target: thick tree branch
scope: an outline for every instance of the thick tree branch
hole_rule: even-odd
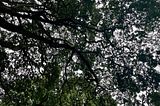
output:
[[[75,48],[68,45],[67,43],[63,44],[58,44],[57,42],[53,42],[52,40],[45,38],[41,36],[39,36],[33,33],[29,32],[22,28],[22,27],[11,24],[6,21],[2,18],[0,16],[0,21],[1,25],[0,25],[1,27],[10,31],[17,32],[21,34],[27,36],[25,37],[31,38],[42,41],[43,42],[50,45],[51,47],[58,48],[62,48],[69,49],[73,51],[77,51],[76,52],[82,60],[86,65],[91,73],[95,78],[96,83],[98,84],[98,79],[96,75],[91,68],[90,64],[89,63],[84,57],[81,53],[81,52],[75,50]],[[9,43],[3,41],[4,44],[1,43],[2,46],[7,47],[13,50],[18,50],[25,47],[28,47],[23,45],[21,46],[13,46],[13,44]],[[6,45],[10,44],[9,45],[9,46]]]
[[[43,42],[50,45],[51,47],[58,48],[63,48],[67,49],[74,50],[74,48],[67,44],[68,43],[60,44],[58,43],[53,41],[52,39],[48,39],[41,36],[35,34],[28,31],[27,31],[20,26],[18,26],[11,24],[6,21],[1,17],[0,16],[0,20],[1,26],[0,24],[1,27],[10,31],[19,33],[26,36],[26,37],[35,39]],[[11,46],[13,45],[11,45],[10,48],[13,48]]]
[[[67,43],[61,44],[58,43],[53,41],[53,39],[48,39],[30,32],[24,29],[20,26],[17,26],[9,23],[1,17],[0,16],[0,21],[1,25],[0,25],[1,27],[10,31],[19,33],[26,36],[28,38],[32,38],[43,42],[50,45],[51,47],[58,48],[62,48],[69,49],[76,52],[77,54],[86,65],[91,73],[94,77],[95,79],[95,81],[98,85],[98,79],[96,75],[93,71],[89,63],[84,57],[80,51],[76,51],[76,50],[75,48],[71,46]],[[28,15],[24,15],[17,13],[10,8],[5,6],[3,6],[0,10],[3,13],[7,13],[18,17],[27,18],[40,21],[42,22],[46,22],[51,24],[55,24],[59,25],[61,23],[67,26],[69,26],[73,28],[76,28],[77,30],[77,25],[74,25],[78,23],[72,23],[73,22],[69,19],[65,19],[53,21],[51,21],[47,19],[43,19],[38,16],[39,15],[32,16]],[[22,48],[21,46],[16,47],[11,44],[9,44],[11,45],[7,47],[16,50]],[[99,32],[103,32],[94,28],[90,27],[87,26],[88,29],[94,30]],[[3,45],[3,44],[1,45],[5,47],[8,44],[5,42],[7,44]],[[80,25],[81,27],[81,25],[79,22],[78,25]],[[69,24],[70,21],[72,24]]]
[[[78,54],[81,59],[86,65],[91,74],[93,75],[95,79],[94,79],[97,84],[99,84],[99,83],[98,79],[96,75],[93,71],[89,63],[84,57],[81,53],[82,52],[77,51],[76,53]]]
[[[37,46],[39,45],[29,44],[24,44],[16,46],[14,46],[11,42],[7,42],[0,39],[0,44],[3,48],[4,47],[11,49],[15,51],[27,48],[30,47]]]

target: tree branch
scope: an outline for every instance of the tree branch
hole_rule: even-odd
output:
[[[96,79],[94,79],[98,86],[99,82],[98,79],[96,75],[93,71],[89,63],[84,57],[81,53],[80,51],[75,52],[78,54],[81,59],[86,65],[88,68],[90,72],[94,77]]]
[[[58,48],[63,48],[67,49],[74,50],[74,47],[72,47],[68,44],[66,43],[62,44],[56,43],[58,42],[53,42],[53,40],[49,39],[43,37],[30,32],[24,29],[20,26],[17,26],[9,23],[1,17],[0,16],[0,20],[1,26],[0,24],[1,27],[10,31],[19,33],[26,36],[26,37],[35,39],[43,42],[50,45],[51,47]],[[10,44],[10,48],[13,48],[12,44],[11,46]]]
[[[37,46],[39,45],[29,44],[23,44],[16,46],[14,46],[11,42],[7,42],[0,39],[0,44],[3,48],[4,47],[11,49],[15,51],[27,48],[30,47]]]

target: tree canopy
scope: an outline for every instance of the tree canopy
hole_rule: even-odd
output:
[[[156,0],[0,0],[0,86],[1,90],[0,94],[1,106],[14,105],[18,106],[22,105],[45,106],[74,106],[116,106],[116,104],[133,106],[142,105],[153,105],[158,106],[158,99],[160,92],[160,76],[158,67],[160,63],[160,36],[159,32],[160,28],[160,1]]]

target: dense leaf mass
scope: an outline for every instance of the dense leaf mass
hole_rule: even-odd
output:
[[[160,59],[160,37],[159,33],[160,25],[160,1],[156,0],[0,0],[0,89],[0,104],[3,106],[9,105],[22,106],[26,105],[41,106],[84,106],[116,106],[117,104],[126,106],[149,105],[153,105],[158,106],[159,89],[160,79],[159,69]]]

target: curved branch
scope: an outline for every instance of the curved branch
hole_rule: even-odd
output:
[[[16,46],[14,46],[11,42],[7,42],[0,39],[0,44],[3,48],[4,47],[11,49],[15,51],[27,48],[30,47],[37,46],[39,45],[29,44],[23,44]]]
[[[98,86],[99,82],[98,79],[96,75],[93,71],[89,63],[84,57],[81,53],[80,51],[75,52],[78,54],[81,59],[86,65],[88,68],[90,72],[94,77],[95,79],[94,80],[97,84]]]
[[[60,44],[56,42],[55,43],[52,39],[48,39],[43,37],[30,32],[24,29],[20,26],[17,26],[9,23],[1,17],[0,18],[0,23],[1,23],[0,27],[1,27],[10,31],[19,33],[26,36],[26,37],[35,39],[43,42],[47,44],[49,44],[49,46],[56,48],[63,48],[67,49],[74,50],[74,47],[73,47],[66,43],[62,44]],[[11,46],[10,47],[11,49]]]

